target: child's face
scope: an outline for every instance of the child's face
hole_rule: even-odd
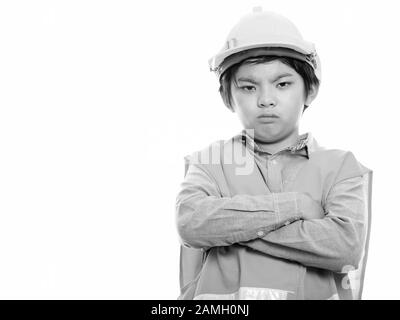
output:
[[[265,142],[273,142],[284,138],[294,133],[298,133],[298,127],[304,104],[309,104],[314,97],[313,93],[306,97],[303,79],[295,70],[278,60],[260,64],[245,64],[239,67],[235,76],[237,87],[232,82],[231,89],[234,110],[238,115],[245,129],[254,129],[255,138]],[[273,118],[260,118],[260,115],[271,114],[277,116]]]

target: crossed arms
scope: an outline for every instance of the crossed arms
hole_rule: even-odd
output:
[[[306,194],[298,192],[286,192],[261,195],[236,195],[232,197],[221,197],[214,180],[200,165],[191,164],[176,200],[176,219],[181,242],[188,247],[206,249],[219,246],[228,246],[236,243],[275,257],[296,261],[306,266],[321,268],[341,273],[346,265],[357,267],[362,254],[362,240],[365,231],[364,212],[365,201],[363,190],[363,179],[361,175],[337,180],[329,192],[324,209]],[[320,209],[320,213],[315,212],[317,205]]]

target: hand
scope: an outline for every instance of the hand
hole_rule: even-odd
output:
[[[319,201],[315,201],[308,193],[299,193],[300,202],[300,210],[303,216],[304,221],[305,220],[318,219],[322,219],[325,217],[325,213],[323,208],[320,202]]]

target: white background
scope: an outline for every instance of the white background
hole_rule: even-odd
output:
[[[400,28],[396,1],[383,0],[379,1],[283,1],[185,1],[1,1],[0,6],[0,299],[176,299],[179,294],[179,244],[175,223],[175,198],[184,174],[183,156],[204,147],[215,140],[229,138],[241,129],[239,119],[221,104],[216,78],[208,69],[207,60],[221,48],[228,32],[242,15],[258,5],[285,15],[297,25],[306,39],[315,43],[322,61],[323,80],[318,98],[304,114],[301,132],[312,131],[318,142],[328,147],[351,150],[364,165],[374,170],[372,231],[364,292],[364,299],[398,299],[400,286],[398,246],[400,242],[399,183],[399,64],[400,48],[397,33]]]

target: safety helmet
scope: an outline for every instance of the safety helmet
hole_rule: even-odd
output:
[[[268,11],[263,11],[261,7],[255,7],[252,12],[242,17],[240,21],[234,26],[230,32],[222,49],[214,56],[209,61],[210,70],[215,72],[219,79],[226,70],[231,66],[248,58],[264,55],[271,55],[295,58],[306,62],[311,65],[317,78],[321,81],[321,70],[320,61],[313,43],[304,40],[296,26],[288,19],[278,14]]]

